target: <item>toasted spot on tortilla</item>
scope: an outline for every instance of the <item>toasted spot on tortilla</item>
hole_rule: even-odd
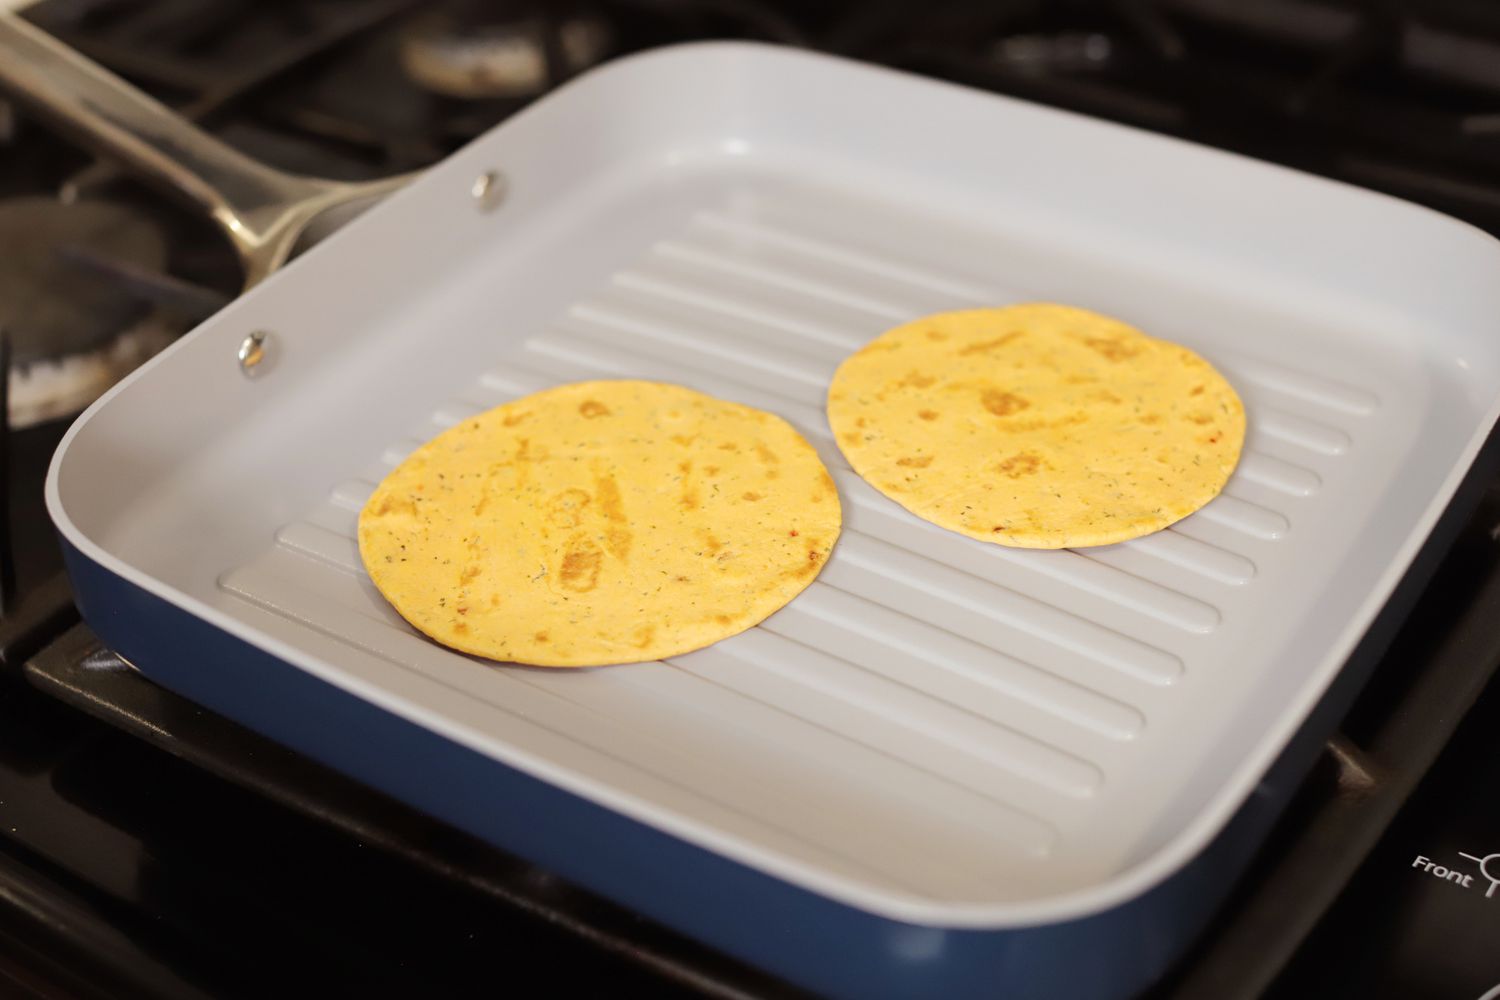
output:
[[[991,388],[981,391],[981,401],[984,409],[997,416],[1009,416],[1029,407],[1031,401],[1012,393]]]

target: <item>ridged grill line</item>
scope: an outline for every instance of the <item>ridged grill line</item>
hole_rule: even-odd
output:
[[[854,530],[845,530],[818,579],[883,607],[900,611],[912,600],[935,595],[952,605],[1091,660],[1153,685],[1172,684],[1183,671],[1182,661],[1174,654],[998,583]],[[334,491],[340,505],[353,504],[349,509],[358,511],[375,487],[372,483],[351,480]],[[912,587],[908,581],[925,577],[930,581],[921,588]],[[987,644],[1002,654],[1005,650],[992,644],[1004,640],[997,635]],[[847,572],[845,566],[859,566],[865,574]],[[884,585],[873,585],[866,575],[887,581]]]
[[[1214,630],[1222,620],[1218,610],[1208,603],[1108,565],[1095,562],[1072,550],[1019,550],[991,544],[974,545],[970,539],[909,514],[848,469],[836,469],[832,474],[846,503],[846,528],[899,546],[917,555],[942,549],[940,562],[982,575],[999,566],[1013,566],[1063,582],[1075,588],[1191,633],[1205,634]],[[866,519],[881,523],[884,530],[875,533],[857,526]]]
[[[696,225],[742,237],[750,237],[856,270],[864,271],[880,279],[897,281],[951,298],[976,302],[999,302],[1010,298],[1008,293],[996,287],[965,281],[919,266],[905,264],[864,250],[843,246],[762,223],[732,216],[713,210],[704,210],[693,216]]]
[[[1007,563],[1067,584],[1081,591],[1191,633],[1205,634],[1214,630],[1222,620],[1218,609],[1206,602],[1074,550],[1019,551],[999,546],[974,547],[966,541],[952,546],[961,536],[908,514],[844,467],[831,470],[846,503],[844,532],[856,532],[894,544],[924,559],[934,546],[947,549],[944,560],[933,560],[948,565],[964,564],[983,576],[990,562]],[[395,467],[422,443],[415,439],[406,439],[383,452],[382,463]],[[856,525],[867,516],[886,523],[888,529],[882,532],[865,531]],[[863,509],[867,513],[851,516],[851,506]]]
[[[1380,406],[1380,398],[1370,391],[1320,376],[1287,368],[1240,354],[1232,354],[1230,358],[1238,375],[1270,390],[1337,413],[1363,417],[1373,414]]]
[[[771,375],[796,381],[821,393],[825,390],[829,379],[818,359],[803,355],[790,348],[780,347],[774,354],[740,346],[734,342],[705,341],[701,334],[675,326],[647,322],[584,303],[568,309],[568,316],[627,332],[652,344],[657,349],[652,353],[670,358],[683,351],[710,356],[717,361],[754,368]]]
[[[1138,737],[1145,729],[1146,719],[1138,709],[1089,687],[1073,682],[1012,654],[998,652],[964,637],[894,610],[884,609],[882,614],[871,615],[869,602],[836,588],[815,582],[806,593],[809,599],[793,602],[758,627],[805,641],[827,628],[840,630],[840,650],[864,645],[872,655],[861,655],[858,664],[920,692],[935,682],[929,667],[934,665],[966,684],[977,685],[1112,740],[1125,741]],[[883,662],[880,653],[899,653],[899,664]]]
[[[893,753],[892,748],[807,719],[786,707],[784,691],[773,704],[750,693],[745,684],[728,684],[730,678],[758,678],[759,664],[736,655],[720,645],[693,653],[691,666],[681,658],[636,665],[636,669],[619,672],[621,684],[647,691],[652,699],[670,698],[693,711],[711,715],[716,725],[739,731],[757,739],[766,739],[765,726],[743,719],[742,706],[752,702],[772,717],[800,727],[820,741],[824,748],[841,748],[845,758],[857,754],[875,754],[897,767],[920,773],[940,784],[984,800],[988,808],[1002,811],[1013,821],[1020,838],[1012,834],[1012,840],[1039,857],[1049,853],[1059,838],[1055,825],[1036,811],[956,780],[954,774],[935,770]],[[705,713],[706,692],[714,692],[721,704]],[[835,771],[858,773],[858,768],[835,761]],[[915,808],[923,805],[915,795],[902,796]],[[805,703],[794,703],[792,708],[805,707]]]
[[[612,283],[617,287],[656,296],[668,301],[693,306],[718,313],[731,318],[777,328],[804,336],[811,343],[820,343],[835,347],[847,353],[856,350],[869,339],[870,334],[862,335],[835,330],[821,324],[807,322],[793,313],[772,307],[750,306],[671,281],[665,281],[627,268],[613,277]]]
[[[1346,454],[1352,446],[1350,436],[1340,429],[1300,417],[1269,407],[1260,407],[1256,416],[1257,426],[1260,432],[1320,455],[1334,457]]]
[[[1208,579],[1236,586],[1244,584],[1254,577],[1256,570],[1253,562],[1242,554],[1180,534],[1174,526],[1153,535],[1119,544]],[[586,362],[574,349],[545,349],[538,344],[528,347],[527,355],[537,367],[533,368],[513,362],[505,372],[491,370],[481,377],[485,387],[508,398],[518,397],[561,382],[581,377],[571,366],[585,365],[587,377],[618,377],[631,373],[627,367],[611,365],[598,357]],[[758,402],[758,396],[710,375],[700,377],[694,372],[695,383],[718,395]],[[834,448],[825,428],[821,433],[828,444],[820,452],[831,468],[848,468],[841,454]],[[387,452],[387,462],[393,466],[410,452]],[[1102,551],[1094,548],[1084,557],[1099,560]],[[774,409],[778,403],[760,401],[761,408]],[[548,371],[557,361],[568,367],[558,371]],[[801,410],[784,410],[796,418]],[[809,417],[817,428],[822,420]]]
[[[826,563],[818,579],[898,612],[925,602],[924,618],[935,622],[962,617],[977,626],[976,618],[1027,634],[1147,684],[1161,686],[1175,683],[1184,671],[1183,662],[1175,654],[1003,586],[988,583],[970,573],[946,567],[873,538],[853,532],[840,540],[837,557]],[[903,586],[906,579],[927,572],[933,576],[919,590]],[[955,629],[976,638],[985,627]]]
[[[846,467],[847,463],[837,448],[819,410],[744,381],[742,370],[733,378],[694,368],[671,376],[680,381],[691,382],[722,396],[739,399],[783,415],[818,444],[821,457],[832,467]],[[610,343],[607,335],[591,336],[575,329],[557,329],[546,338],[527,342],[528,351],[554,357],[572,364],[618,376],[641,371],[639,359],[634,353]],[[1288,520],[1280,513],[1234,496],[1233,479],[1223,494],[1193,516],[1202,516],[1258,540],[1273,541],[1283,536],[1289,528]],[[682,361],[678,355],[675,360],[660,357],[651,368],[659,376],[662,371],[677,371]],[[1215,511],[1216,506],[1229,508]]]
[[[1000,546],[975,547],[966,541],[956,547],[949,544],[960,536],[909,514],[842,464],[830,466],[846,505],[845,531],[871,535],[925,557],[934,545],[948,550],[944,558],[948,564],[964,563],[983,574],[988,563],[1007,563],[1071,585],[1082,591],[1190,633],[1205,634],[1214,630],[1222,619],[1217,609],[1204,601],[1073,550],[1035,551],[1022,552]],[[477,404],[448,404],[433,419],[443,427],[455,425],[483,408]],[[413,438],[395,444],[382,454],[383,463],[394,468],[423,442]],[[860,529],[850,516],[849,504],[865,510],[858,518],[870,517],[885,524],[885,530],[877,533]]]
[[[1209,503],[1190,516],[1230,528],[1251,537],[1266,541],[1275,541],[1283,537],[1291,529],[1288,520],[1281,514],[1235,496],[1227,489]]]
[[[899,261],[889,255],[811,235],[758,218],[745,218],[710,209],[695,214],[693,225],[785,248],[814,258],[971,303],[1005,303],[1015,298],[1009,290],[948,276],[928,266]],[[1380,408],[1379,396],[1367,390],[1336,380],[1291,369],[1238,353],[1231,355],[1237,376],[1273,391],[1343,414],[1366,417]]]
[[[656,776],[729,808],[728,804],[705,791],[719,785],[712,762],[695,760],[713,748],[701,746],[696,754],[683,754],[680,747],[647,735],[678,719],[663,717],[660,725],[627,723],[620,718],[624,711],[663,713],[655,697],[622,702],[585,685],[557,686],[533,680],[523,672],[495,671],[492,678],[505,694],[486,703],[514,712],[601,752],[617,756],[620,747],[632,747],[628,760]],[[952,728],[944,732],[937,726],[895,715],[885,706],[878,717],[928,742],[922,749],[913,746],[910,738],[883,729],[884,745],[873,744],[854,735],[869,731],[868,723],[835,729],[797,712],[789,713],[802,723],[887,757],[892,743],[902,743],[911,754],[932,756],[931,745],[942,746],[1068,798],[1087,798],[1102,781],[1102,773],[1094,765],[1003,727],[966,716],[984,728],[982,738],[959,740],[961,710],[933,701]],[[369,608],[355,608],[253,565],[226,575],[219,585],[225,592],[355,647],[400,668],[416,669],[443,684],[432,671],[436,658],[452,656],[403,624],[397,624]],[[763,648],[732,650],[727,643],[716,648],[717,659],[733,659],[750,670],[726,669],[722,663],[706,672],[718,686],[749,685],[751,699],[787,715],[788,705],[765,702],[766,686],[753,681],[776,669],[764,644],[793,641],[768,634],[757,637]],[[986,789],[952,779],[950,771],[944,781],[1027,821],[1037,833],[1052,828],[1045,820]],[[782,670],[780,678],[827,696],[826,673],[841,669],[835,659],[814,651],[819,667],[804,678]],[[557,718],[537,697],[560,703],[588,715],[589,725],[557,727],[545,720]],[[835,700],[844,699],[844,709],[868,715],[868,699],[845,687],[835,687]],[[784,796],[797,789],[793,781],[764,784],[759,794]],[[1044,850],[1054,837],[1050,833],[1021,844],[1032,852]],[[937,777],[939,773],[897,755],[908,766]],[[389,645],[367,638],[371,624]],[[788,803],[786,810],[807,809],[813,803]],[[770,691],[779,701],[799,704]],[[683,771],[697,773],[688,781]]]
[[[850,708],[911,732],[1061,795],[1082,800],[1095,795],[1105,779],[1099,766],[1044,740],[927,695],[919,702],[888,697],[891,682],[821,648],[768,630],[750,629],[726,642],[725,651],[751,662],[755,670],[735,680],[750,694],[806,719],[808,692],[816,692],[829,699],[829,706],[840,712]],[[840,732],[858,732],[868,729],[868,722],[857,722]],[[919,704],[929,707],[921,716],[910,709]],[[721,674],[714,679],[722,683],[726,678]],[[888,745],[889,734],[880,740]]]
[[[677,659],[642,665],[642,674],[655,669],[660,669],[691,683],[694,689],[692,696],[679,699],[701,712],[704,690],[715,690],[734,700],[737,707],[750,702],[821,734],[826,741],[846,744],[864,753],[872,753],[893,764],[921,774],[926,778],[984,800],[993,813],[1002,813],[1006,819],[1001,839],[1039,859],[1049,855],[1060,839],[1056,826],[1036,811],[984,792],[956,779],[953,773],[935,770],[897,755],[889,747],[858,739],[848,733],[803,718],[783,705],[765,701],[741,687],[724,683],[733,671],[725,668],[737,660],[721,648],[710,648],[693,654],[696,662],[689,667]],[[755,735],[764,735],[748,728],[733,712],[719,712],[716,720]],[[652,697],[660,697],[662,687],[653,679],[631,681],[641,686],[649,686]],[[742,676],[756,677],[757,665],[743,662]],[[925,807],[915,796],[906,797],[915,809]],[[972,825],[972,818],[962,818],[961,822]]]
[[[639,337],[647,343],[646,355],[670,362],[682,361],[685,355],[706,356],[716,362],[747,365],[770,374],[785,373],[798,383],[815,391],[820,404],[837,360],[819,360],[803,357],[803,366],[789,365],[784,359],[775,365],[740,360],[746,352],[726,350],[718,341],[706,341],[684,325],[658,318],[647,319],[624,312],[618,304],[608,308],[586,303],[572,308],[560,327],[568,333],[593,343],[617,344],[619,332]],[[1279,458],[1248,450],[1242,456],[1239,474],[1292,497],[1306,497],[1321,488],[1321,478],[1313,471]],[[1260,432],[1323,455],[1341,454],[1349,448],[1349,437],[1340,430],[1266,409],[1273,416],[1269,425],[1257,423]],[[815,424],[815,432],[822,433],[821,424]],[[591,327],[602,327],[606,330],[596,333]],[[804,399],[797,402],[810,406]]]
[[[862,636],[874,637],[883,648],[898,650],[911,659],[909,670],[885,665],[872,666],[869,659],[847,661],[931,697],[917,682],[932,683],[929,666],[939,667],[965,683],[978,685],[1112,740],[1135,739],[1144,728],[1145,718],[1137,709],[1007,653],[998,652],[966,638],[885,608],[873,615],[874,606],[863,599],[815,582],[798,600],[759,626],[806,644],[813,633],[797,625],[800,618],[845,632],[841,645]],[[277,544],[356,578],[365,578],[355,539],[323,525],[301,520],[284,526],[276,533]],[[364,505],[365,483],[351,482],[336,488],[329,502],[347,513]],[[972,691],[956,692],[956,697],[973,699]]]
[[[783,411],[796,406],[798,418],[792,422],[814,423],[821,412],[821,400],[831,372],[804,370],[801,376],[791,379],[765,365],[740,365],[733,358],[711,351],[673,345],[635,335],[628,343],[620,336],[631,332],[571,313],[553,325],[545,336],[527,344],[543,351],[570,344],[576,352],[579,344],[585,344],[587,353],[611,358],[613,366],[629,371],[641,371],[645,360],[653,372],[688,370],[704,373],[723,384],[739,387],[738,396],[747,388],[774,398]],[[790,412],[781,413],[791,421]]]
[[[1322,488],[1322,479],[1316,472],[1264,453],[1247,449],[1242,453],[1235,475],[1291,497],[1302,498],[1312,496]]]
[[[670,304],[702,310],[762,328],[770,327],[805,336],[810,348],[821,348],[835,364],[893,324],[893,318],[877,316],[855,326],[836,322],[807,320],[805,311],[799,313],[763,302],[746,301],[742,278],[733,295],[722,291],[723,281],[687,280],[683,275],[655,273],[631,268],[616,276],[613,282],[614,287],[643,297],[656,298]],[[829,303],[847,312],[851,309],[838,303]],[[771,289],[776,295],[782,294],[779,290]]]
[[[1249,583],[1257,574],[1257,567],[1248,557],[1208,542],[1189,537],[1174,525],[1151,535],[1110,546],[1090,548],[1086,558],[1117,566],[1134,555],[1139,554],[1216,582],[1232,586],[1242,586]]]
[[[1184,535],[1174,527],[1144,538],[1132,540],[1110,548],[1143,552],[1152,558],[1197,574],[1207,579],[1235,586],[1246,584],[1255,574],[1255,565],[1245,556]],[[487,371],[482,378],[485,387],[509,399],[535,391],[559,380],[577,376],[542,372],[535,373],[513,366],[506,372]],[[409,441],[386,451],[384,459],[388,465],[396,465],[421,442]],[[1106,549],[1092,549],[1082,556],[1091,561],[1112,565],[1120,563],[1119,555]],[[833,468],[847,468],[836,449],[824,449],[833,453],[824,456]],[[443,419],[463,419],[460,414],[447,414]],[[1282,529],[1273,523],[1270,528],[1273,533]],[[602,374],[620,374],[613,370]]]
[[[577,329],[554,327],[546,336],[524,342],[521,364],[525,365],[535,358],[551,358],[554,368],[561,361],[570,374],[563,376],[562,381],[577,380],[581,377],[626,378],[630,377],[690,384],[709,394],[746,403],[778,414],[800,429],[816,424],[818,413],[816,409],[770,386],[746,380],[756,371],[728,373],[724,367],[699,367],[680,356],[673,358],[653,358],[643,365],[640,356],[610,344],[598,334],[580,334]],[[573,369],[582,369],[583,375]]]
[[[767,284],[779,294],[802,294],[848,308],[862,308],[886,325],[903,322],[922,314],[924,310],[888,305],[763,265],[752,266],[712,253],[672,244],[670,254],[662,256],[680,266],[697,266],[708,272]],[[1346,453],[1351,445],[1347,433],[1335,427],[1261,406],[1257,411],[1257,425],[1261,432],[1319,455],[1336,456]],[[630,286],[640,291],[652,291],[678,301],[727,311],[751,322],[764,322],[770,313],[718,295],[686,292],[681,283],[636,273]],[[853,334],[848,338],[862,344],[881,331],[883,327],[870,329],[863,338]],[[833,342],[824,327],[823,343]]]
[[[778,292],[804,295],[865,312],[889,322],[903,322],[913,315],[913,309],[907,305],[861,292],[807,279],[794,271],[760,262],[752,262],[695,245],[668,239],[661,241],[651,248],[652,257],[703,268],[775,288]]]

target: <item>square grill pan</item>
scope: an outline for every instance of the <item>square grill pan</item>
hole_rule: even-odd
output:
[[[1025,936],[1132,953],[1145,977],[1182,941],[1203,898],[1149,929],[1125,916],[1213,843],[1322,699],[1474,463],[1500,408],[1500,255],[1493,240],[1459,222],[1383,196],[1116,126],[829,58],[747,44],[666,49],[597,70],[477,141],[213,318],[100,401],[70,430],[47,489],[89,622],[146,674],[437,814],[819,989],[853,994],[1040,983],[1103,995],[1129,990],[1129,978],[1041,980],[1014,946]],[[782,414],[817,447],[841,490],[846,529],[821,577],[790,605],[751,631],[671,662],[569,672],[490,666],[422,639],[383,602],[361,568],[354,539],[356,514],[376,482],[419,443],[465,417],[549,385],[612,376],[669,381]],[[887,328],[932,311],[1048,299],[1101,310],[1203,353],[1242,393],[1249,421],[1243,461],[1221,498],[1164,532],[1120,545],[1074,551],[1015,550],[980,543],[917,520],[852,474],[833,442],[821,407],[839,360]],[[825,937],[821,963],[753,921],[750,912]],[[268,360],[254,380],[239,371],[235,349],[251,330],[268,332]],[[468,192],[485,170],[504,176],[507,198],[487,211]],[[530,795],[554,796],[565,816],[516,814]],[[677,885],[696,862],[708,884]],[[397,748],[417,740],[422,769]]]

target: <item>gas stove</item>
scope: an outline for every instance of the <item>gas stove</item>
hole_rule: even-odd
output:
[[[545,976],[561,995],[794,996],[794,988],[454,831],[149,684],[79,625],[40,496],[46,464],[72,413],[132,366],[234,297],[241,283],[234,254],[206,223],[0,103],[0,316],[9,393],[0,624],[0,979],[8,995],[259,996],[288,984],[389,994],[467,995],[522,976]],[[1388,5],[1289,0],[1250,5],[1219,0],[781,4],[748,0],[620,0],[560,3],[324,0],[293,4],[41,0],[25,16],[257,158],[289,170],[355,181],[425,167],[589,65],[641,48],[704,37],[740,37],[813,47],[1182,136],[1419,200],[1499,234],[1500,16],[1481,3],[1430,3],[1419,17]],[[1491,945],[1500,915],[1500,819],[1482,794],[1499,777],[1500,685],[1489,683],[1500,649],[1500,484],[1457,505],[1456,539],[1398,633],[1367,640],[1387,647],[1380,668],[1254,864],[1183,963],[1153,993],[1163,998],[1331,995],[1477,997],[1500,982],[1500,958]]]

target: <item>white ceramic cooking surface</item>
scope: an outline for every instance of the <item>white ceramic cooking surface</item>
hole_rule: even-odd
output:
[[[1495,419],[1500,370],[1500,256],[1490,239],[1454,221],[1377,195],[1077,117],[830,59],[749,45],[673,49],[606,67],[482,139],[209,322],[98,405],[74,430],[48,484],[54,514],[84,554],[329,681],[511,764],[756,867],[878,913],[946,925],[1005,926],[1080,915],[1124,900],[1180,867],[1225,822],[1319,697],[1405,568]],[[368,583],[353,540],[357,512],[373,485],[418,443],[465,416],[557,383],[611,376],[666,380],[782,414],[816,445],[840,487],[846,530],[820,579],[761,627],[672,662],[576,671],[495,667],[436,646],[402,623]],[[1011,551],[926,525],[857,479],[834,447],[821,406],[838,361],[883,330],[931,311],[1050,299],[1103,310],[1203,353],[1242,393],[1250,424],[1243,461],[1221,498],[1167,531],[1122,545],[1075,551]],[[234,351],[253,329],[270,332],[272,353],[261,377],[243,378]],[[510,193],[490,212],[470,198],[471,181],[486,169],[504,174]]]

